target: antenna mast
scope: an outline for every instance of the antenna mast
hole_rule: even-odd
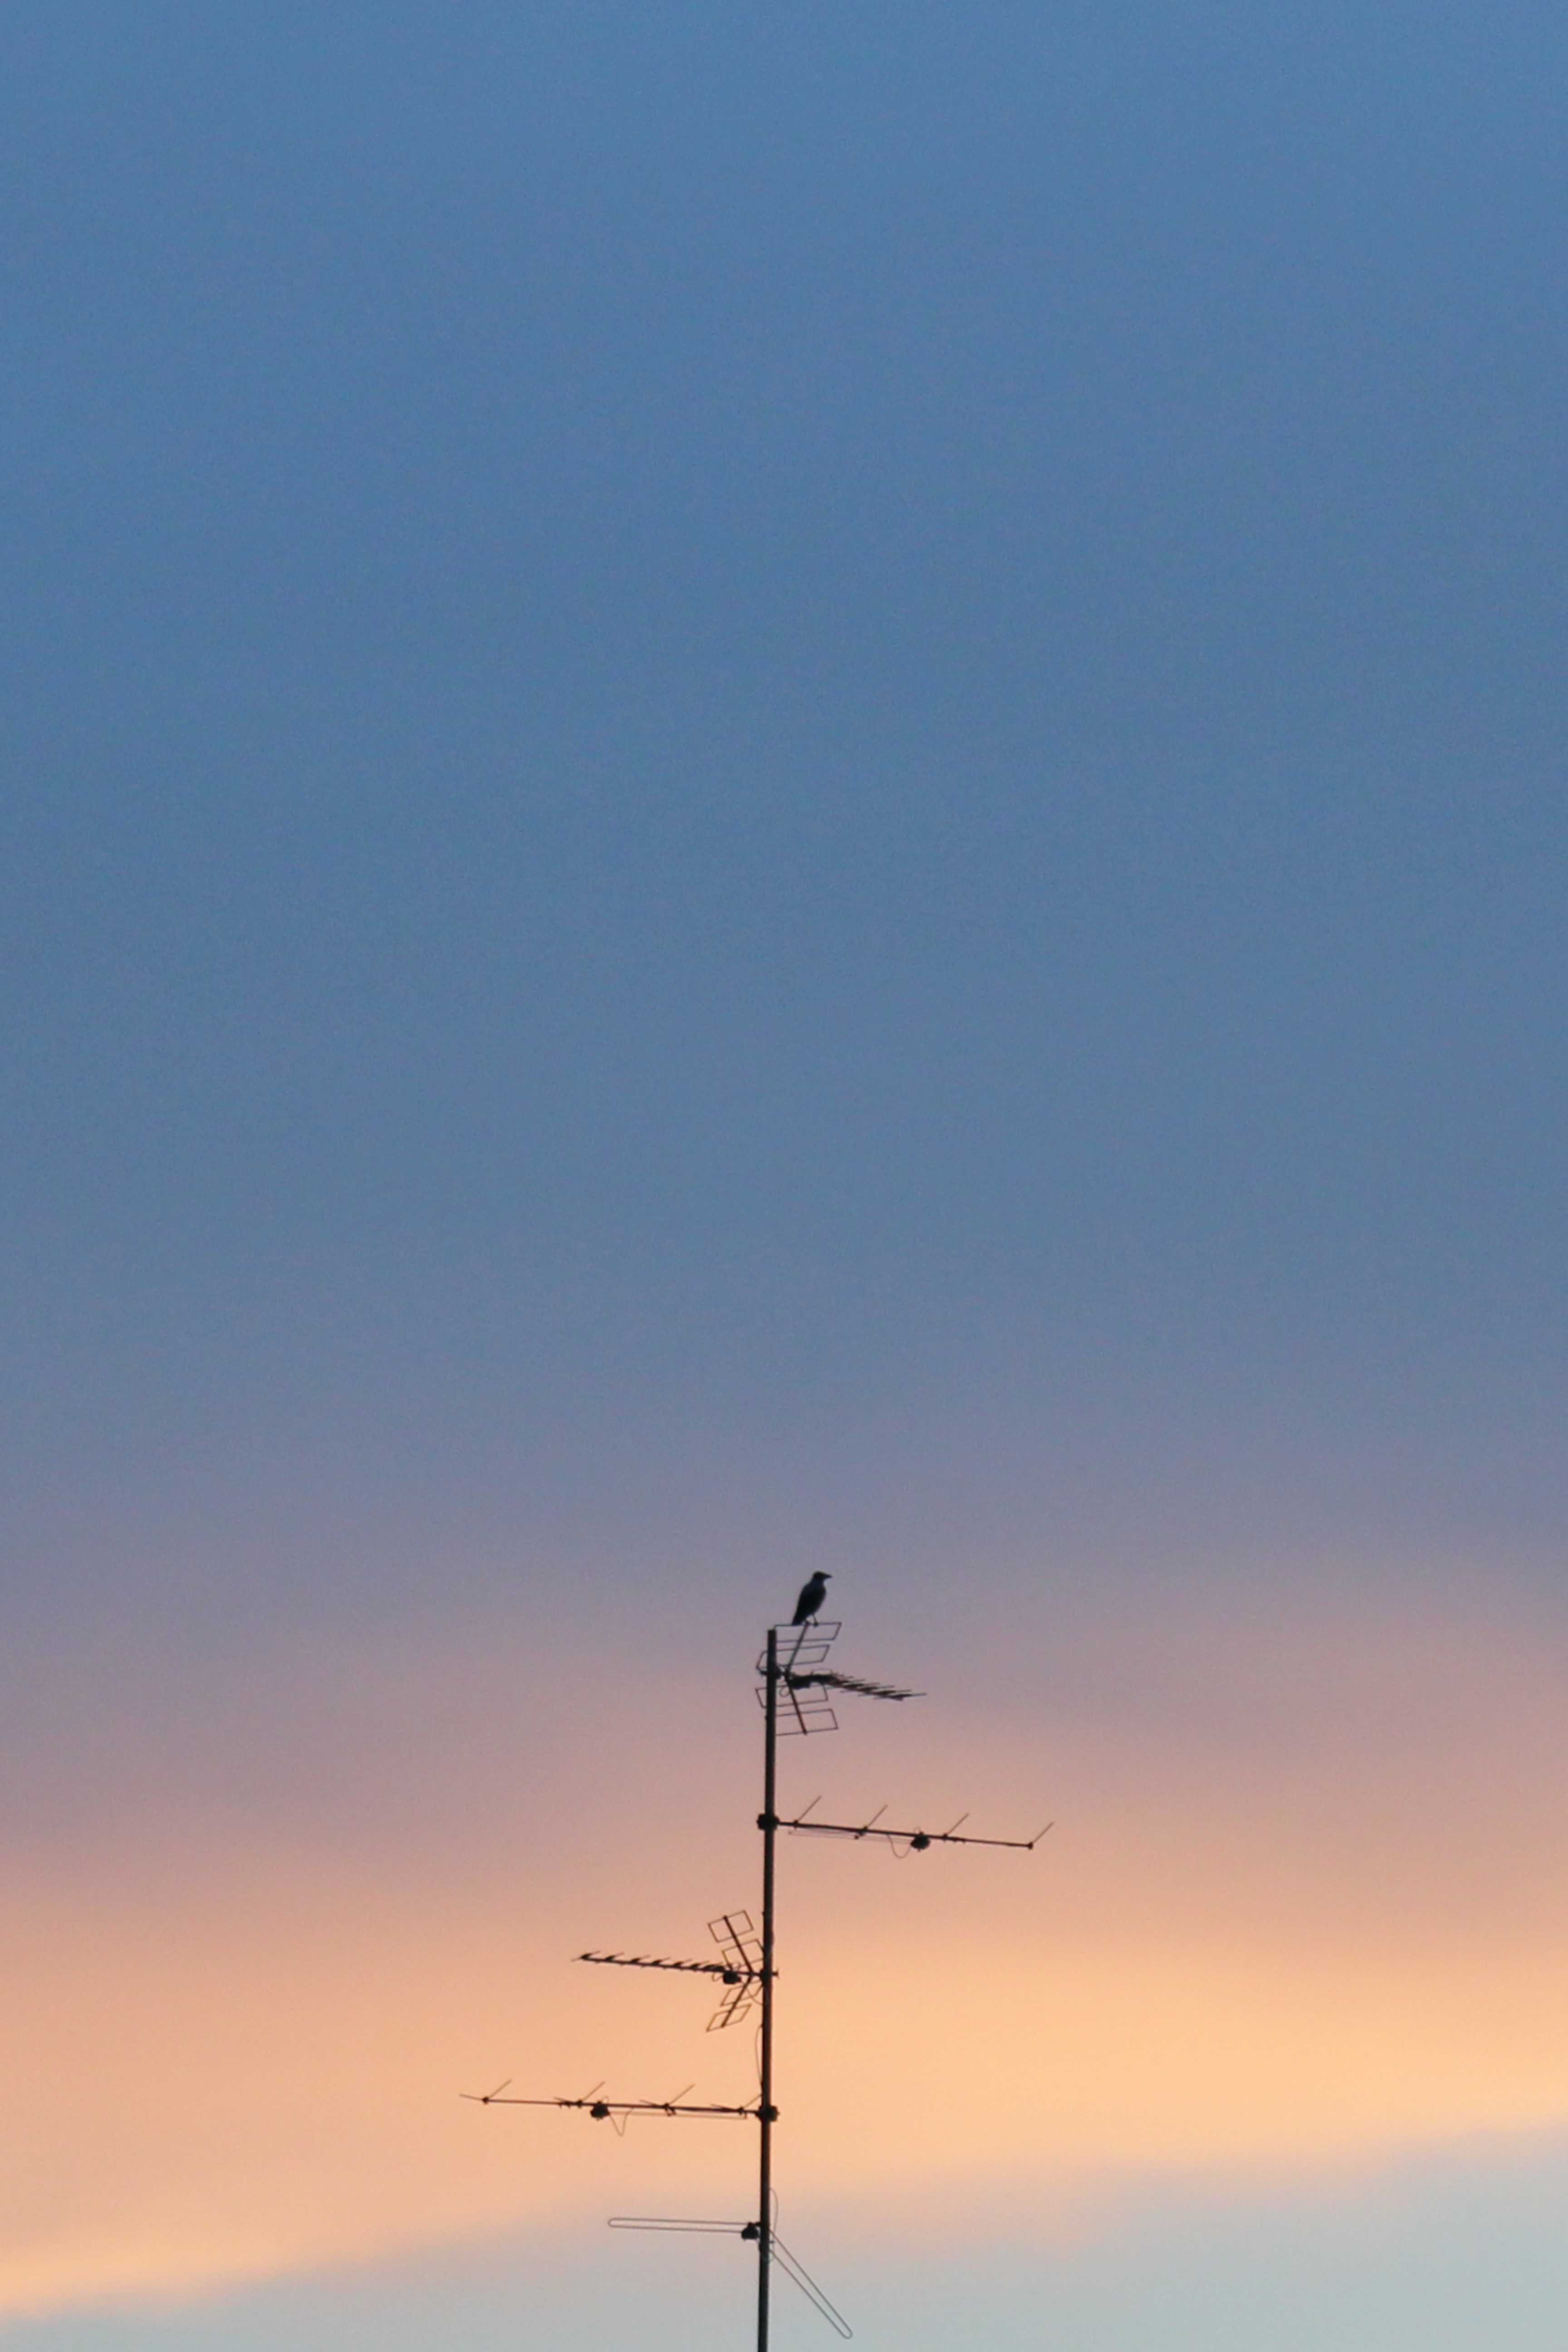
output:
[[[758,1822],[763,1839],[760,2063],[759,2196],[757,2216],[757,2352],[768,2352],[773,2253],[772,2143],[776,2115],[773,2105],[773,2035],[775,1967],[775,1867],[777,1832],[776,1780],[780,1675],[777,1627],[769,1627],[765,1650],[763,1805]]]
[[[780,1817],[777,1796],[779,1738],[837,1730],[833,1699],[841,1693],[896,1703],[923,1695],[906,1688],[840,1673],[826,1664],[841,1624],[810,1619],[789,1626],[770,1626],[757,1668],[764,1728],[763,1808],[755,1822],[763,1840],[760,1936],[746,1912],[726,1914],[710,1925],[721,1957],[711,1961],[587,1951],[575,1956],[584,1963],[713,1976],[724,1988],[708,2031],[721,2030],[760,2007],[758,2095],[754,2105],[689,2104],[684,2091],[670,2099],[605,2099],[602,2084],[579,2097],[509,2096],[509,2083],[488,2094],[463,2094],[479,2104],[578,2109],[623,2131],[633,2116],[755,2118],[759,2128],[758,2199],[755,2218],[745,2222],[616,2215],[611,2228],[734,2235],[757,2249],[756,2352],[770,2352],[772,2274],[777,2263],[842,2338],[851,2336],[849,2326],[777,2234],[772,2147],[779,2113],[774,2099],[774,2025],[776,1970],[776,1849],[780,1831],[879,1842],[897,1853],[924,1853],[934,1845],[975,1845],[1032,1853],[1051,1823],[1026,1841],[961,1833],[965,1814],[944,1832],[885,1828],[879,1812],[863,1824],[830,1822],[815,1817],[815,1804],[793,1818]]]

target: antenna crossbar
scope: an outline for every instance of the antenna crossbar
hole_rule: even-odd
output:
[[[574,1957],[577,1962],[678,1972],[700,1973],[722,1978],[727,1981],[737,1980],[736,1972],[721,1960],[697,1960],[586,1951]]]
[[[841,1836],[855,1840],[878,1839],[894,1847],[921,1853],[936,1844],[973,1845],[1032,1853],[1055,1823],[1048,1823],[1028,1840],[1013,1840],[959,1832],[957,1828],[934,1833],[922,1829],[906,1830],[880,1826],[879,1815],[863,1823],[838,1824],[806,1815],[792,1820],[781,1819],[777,1826],[791,1832]]]
[[[829,1667],[826,1659],[841,1627],[833,1622],[773,1629],[777,1657],[770,1681],[783,1702],[776,1730],[785,1737],[838,1728],[831,1695],[840,1692],[898,1703],[925,1694],[871,1678],[849,1675]],[[766,1711],[770,1684],[766,1653],[758,1661],[757,1703]]]
[[[614,2216],[608,2218],[606,2226],[613,2230],[733,2235],[741,2239],[755,2231],[755,2223],[703,2219],[684,2219],[674,2217]]]
[[[923,1696],[924,1693],[864,1678],[844,1675],[833,1669],[807,1673],[786,1672],[783,1678],[786,1687],[792,1691],[814,1688],[839,1690],[884,1700],[900,1701]]]
[[[749,2014],[761,1996],[763,1963],[761,1944],[751,1914],[742,1910],[721,1916],[708,1924],[721,1957],[705,1960],[589,1950],[574,1956],[580,1963],[658,1971],[699,1974],[716,1979],[723,1989],[719,2005],[708,2022],[709,2032],[723,2030]]]
[[[764,2112],[758,2104],[737,2105],[686,2103],[682,2100],[608,2100],[596,2096],[526,2097],[494,2092],[483,2095],[461,2094],[461,2097],[477,2104],[580,2110],[596,2120],[643,2114],[660,2116],[731,2117],[761,2120]]]

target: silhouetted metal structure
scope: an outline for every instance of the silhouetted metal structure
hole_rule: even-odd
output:
[[[973,1845],[1032,1853],[1051,1824],[1026,1841],[984,1837],[963,1831],[963,1814],[945,1831],[885,1828],[880,1811],[863,1823],[838,1823],[816,1817],[816,1802],[794,1818],[780,1817],[777,1801],[778,1741],[837,1729],[835,1696],[846,1695],[897,1703],[923,1695],[897,1685],[838,1672],[827,1664],[838,1622],[770,1627],[757,1666],[757,1696],[764,1717],[763,1808],[756,1820],[763,1840],[761,1924],[743,1910],[723,1915],[709,1924],[719,1955],[710,1960],[591,1951],[575,1956],[584,1964],[707,1975],[723,1989],[707,2030],[711,2033],[759,2011],[759,2092],[755,2103],[735,2105],[688,2102],[689,2085],[668,2100],[617,2100],[603,2097],[603,2084],[578,2096],[527,2097],[510,2095],[509,2082],[484,2095],[463,2094],[479,2104],[576,2109],[623,2131],[633,2115],[755,2120],[759,2127],[758,2202],[755,2218],[745,2221],[668,2217],[613,2216],[610,2228],[735,2236],[757,2246],[756,2352],[769,2352],[772,2271],[782,2267],[841,2337],[850,2337],[850,2326],[777,2234],[772,2147],[779,2113],[774,2099],[774,2020],[776,1979],[776,1847],[780,1832],[882,1843],[899,1853],[923,1853],[934,1845]]]

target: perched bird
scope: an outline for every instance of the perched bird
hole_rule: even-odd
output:
[[[815,1621],[826,1597],[827,1572],[819,1570],[814,1572],[800,1592],[792,1622],[793,1626],[801,1626]]]

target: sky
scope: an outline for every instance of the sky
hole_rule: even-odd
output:
[[[842,1664],[927,1693],[788,1753],[785,1797],[1047,1840],[1032,1857],[786,1843],[782,1862],[780,2228],[871,2347],[1544,2352],[1562,2344],[1568,2138],[1564,1229],[1565,28],[1539,0],[1063,0],[1058,6],[384,0],[13,0],[0,29],[0,746],[3,2078],[0,2345],[7,2352],[241,2352],[744,2341],[748,2279],[724,2242],[606,2235],[609,2213],[741,2210],[753,2153],[742,2126],[633,2125],[463,2105],[463,2090],[751,2095],[746,2035],[705,2037],[700,1990],[570,1967],[586,1946],[685,1952],[757,1887],[755,1652],[810,1569],[830,1568]],[[781,2304],[784,2352],[821,2324]]]

